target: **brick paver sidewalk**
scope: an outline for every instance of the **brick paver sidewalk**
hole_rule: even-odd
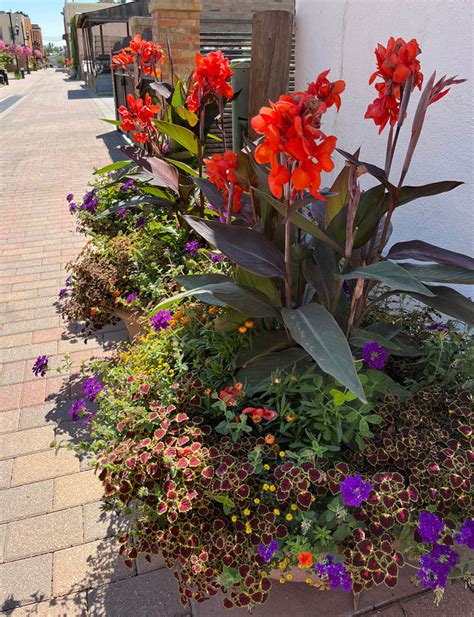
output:
[[[114,535],[118,523],[100,512],[101,487],[92,470],[70,450],[61,450],[58,455],[48,446],[52,440],[74,441],[80,439],[80,428],[69,421],[67,410],[76,393],[72,375],[34,378],[30,368],[39,354],[49,354],[52,366],[60,365],[63,354],[70,353],[75,369],[83,358],[104,354],[114,341],[124,339],[124,332],[116,328],[106,329],[86,345],[64,326],[55,306],[58,289],[63,286],[66,262],[75,256],[85,240],[75,232],[64,198],[68,192],[83,195],[93,168],[109,164],[119,134],[98,119],[108,113],[103,100],[93,99],[79,83],[69,81],[64,73],[51,70],[35,73],[0,90],[0,213],[0,489],[0,609],[14,616],[105,615],[112,617],[181,617],[192,613],[194,617],[245,616],[248,611],[224,611],[216,601],[184,608],[179,605],[174,578],[159,561],[152,565],[140,560],[135,571],[127,570],[117,556]],[[466,617],[472,613],[471,595],[458,587],[449,593],[449,600],[435,610],[431,596],[423,595],[410,599],[405,595],[415,590],[404,583],[396,592],[381,589],[362,598],[357,614],[409,617],[424,615]],[[300,617],[336,617],[354,614],[350,595],[335,593],[319,593],[305,585],[275,585],[268,604],[254,610],[255,617],[275,617],[293,615]]]

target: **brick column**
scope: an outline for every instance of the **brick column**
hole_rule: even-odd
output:
[[[195,55],[200,50],[200,21],[203,4],[203,0],[150,0],[149,9],[153,22],[153,38],[155,43],[159,43],[166,51],[166,37],[169,38],[172,53],[175,75],[185,80],[194,67]],[[164,65],[163,70],[163,76],[164,80],[169,80],[169,65]]]

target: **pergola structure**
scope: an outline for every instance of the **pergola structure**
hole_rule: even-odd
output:
[[[129,18],[134,17],[148,17],[148,0],[136,0],[135,2],[118,5],[80,14],[77,18],[77,29],[82,32],[82,41],[84,52],[84,65],[82,69],[86,83],[97,93],[111,93],[112,89],[110,59],[110,55],[115,44],[120,43],[121,45],[130,39]],[[100,45],[97,51],[97,41]]]

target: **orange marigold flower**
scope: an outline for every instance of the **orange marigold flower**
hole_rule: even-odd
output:
[[[423,78],[420,68],[420,63],[417,56],[422,52],[415,38],[406,43],[404,39],[391,37],[385,47],[379,43],[375,51],[377,70],[370,76],[369,85],[379,78],[383,80],[374,84],[378,94],[377,98],[368,106],[365,116],[366,119],[372,119],[379,128],[380,134],[389,121],[393,127],[398,121],[403,88],[409,77],[413,76],[412,90],[416,87],[421,90]]]
[[[226,202],[228,201],[230,185],[233,184],[233,213],[238,213],[241,208],[241,201],[243,190],[238,184],[235,172],[237,164],[237,154],[228,149],[224,154],[213,154],[210,158],[204,159],[209,181],[213,183],[222,193]]]
[[[307,551],[302,551],[298,556],[298,560],[300,567],[304,568],[308,568],[312,566],[313,562],[313,556],[311,552]]]
[[[140,66],[144,73],[156,77],[161,76],[161,70],[159,65],[164,63],[165,59],[163,50],[160,46],[148,41],[142,39],[140,34],[136,34],[134,38],[130,41],[129,47],[123,49],[117,54],[112,57],[112,63],[113,69],[121,68],[128,71],[128,66],[133,65],[136,60]]]
[[[152,100],[149,94],[147,93],[144,100],[140,98],[135,99],[132,94],[128,94],[127,99],[127,103],[128,107],[124,106],[120,106],[118,110],[122,120],[120,128],[125,131],[131,131],[134,138],[137,142],[146,143],[150,138],[150,132],[155,130],[152,123],[152,119],[160,110],[160,106],[152,104]]]
[[[327,136],[320,130],[322,114],[331,106],[340,107],[340,93],[345,89],[345,84],[342,80],[332,83],[327,80],[328,71],[320,74],[315,82],[308,85],[307,91],[281,96],[277,102],[271,102],[269,107],[261,107],[259,115],[251,119],[251,126],[255,132],[264,136],[263,140],[257,147],[254,155],[257,162],[261,164],[270,163],[269,187],[275,197],[280,198],[283,193],[283,187],[291,181],[293,191],[299,192],[309,190],[312,196],[323,199],[319,193],[321,181],[321,172],[332,170],[334,166],[331,156],[335,148],[336,138],[332,136]]]
[[[196,68],[193,74],[191,87],[186,101],[188,109],[193,112],[198,111],[202,104],[221,96],[227,99],[231,99],[234,93],[231,85],[228,81],[233,74],[230,68],[228,59],[223,54],[221,50],[217,50],[206,55],[196,54]]]

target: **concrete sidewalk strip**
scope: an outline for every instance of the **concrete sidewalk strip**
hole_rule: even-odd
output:
[[[53,480],[45,481],[4,490],[0,492],[0,523],[3,523],[30,517],[48,513],[52,510],[53,502]]]
[[[51,425],[28,430],[0,435],[0,459],[5,459],[24,455],[44,450],[48,450],[54,438],[54,429]]]
[[[9,611],[5,617],[34,617],[62,617],[84,617],[87,613],[87,596],[85,592],[77,594],[73,594],[59,598],[54,598],[48,601],[36,603],[33,607],[31,605]]]
[[[26,559],[20,560],[0,565],[0,579],[3,583],[0,587],[0,604],[4,610],[50,598],[52,589],[52,554],[46,554]]]
[[[103,494],[103,487],[101,482],[93,470],[67,476],[59,477],[54,480],[54,510],[60,510],[100,500]]]
[[[61,448],[57,453],[51,449],[50,450],[16,458],[13,465],[12,482],[12,486],[17,486],[79,472],[80,471],[79,460],[72,452]]]

